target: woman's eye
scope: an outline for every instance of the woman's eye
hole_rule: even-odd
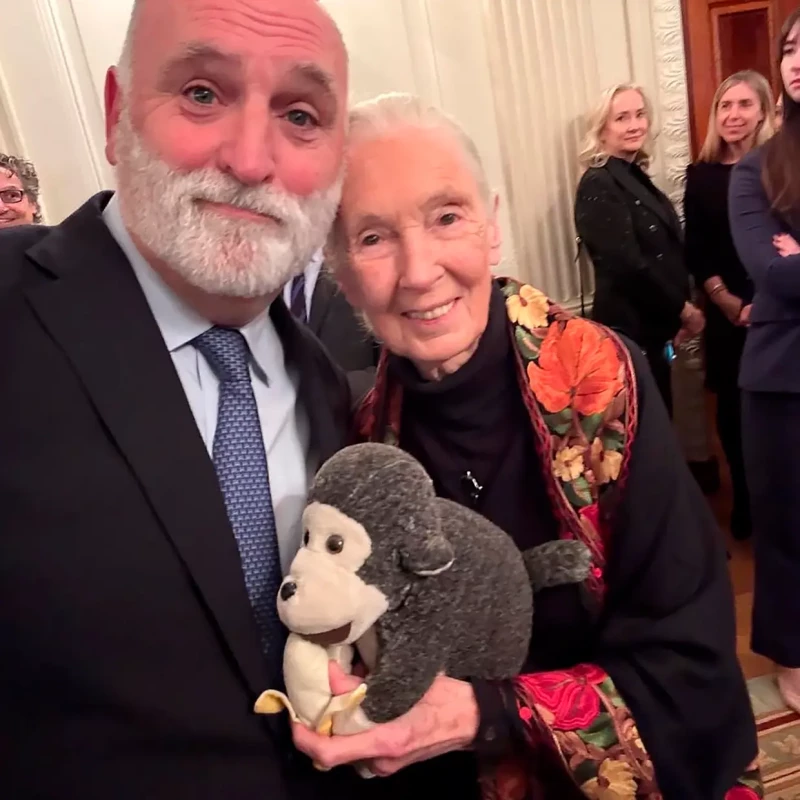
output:
[[[380,238],[378,234],[368,234],[361,239],[361,245],[369,247],[374,246],[380,243]]]
[[[286,118],[292,124],[298,127],[304,128],[316,126],[317,122],[315,118],[308,112],[301,109],[293,109],[287,113]]]
[[[202,86],[195,86],[188,89],[186,93],[192,100],[201,105],[212,105],[217,98],[215,92],[208,87]]]
[[[442,215],[439,220],[441,224],[446,226],[453,225],[458,219],[457,213],[449,212]]]

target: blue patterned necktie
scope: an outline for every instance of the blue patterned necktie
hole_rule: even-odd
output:
[[[213,459],[230,522],[238,545],[246,588],[261,637],[261,644],[275,680],[280,677],[285,633],[277,614],[277,596],[282,578],[278,540],[269,482],[268,468],[260,421],[249,370],[249,347],[238,330],[214,327],[197,337],[193,343],[206,359],[219,380],[219,399],[217,424],[213,444]]]
[[[307,323],[307,310],[305,296],[305,286],[306,284],[304,272],[294,278],[292,282],[290,296],[291,300],[290,307],[294,316],[304,323]]]

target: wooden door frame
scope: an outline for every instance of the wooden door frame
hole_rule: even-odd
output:
[[[690,137],[693,157],[697,155],[702,145],[708,119],[698,119],[698,108],[710,108],[717,85],[725,76],[718,76],[720,54],[718,37],[713,31],[707,14],[718,16],[727,9],[736,8],[743,10],[767,8],[771,49],[777,39],[785,18],[800,4],[800,0],[778,0],[774,3],[767,0],[753,0],[735,3],[730,0],[715,0],[712,9],[704,9],[701,19],[690,0],[681,0],[685,58],[687,73],[687,89],[689,104]],[[699,83],[694,80],[693,60],[700,64],[714,64],[713,86],[706,80]],[[780,82],[778,66],[773,58],[768,77],[775,88]]]

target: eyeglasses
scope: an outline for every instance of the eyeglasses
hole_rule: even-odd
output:
[[[0,200],[5,204],[10,205],[20,203],[25,196],[24,192],[18,189],[11,188],[0,190]]]

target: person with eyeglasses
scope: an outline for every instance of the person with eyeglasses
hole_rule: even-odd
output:
[[[34,165],[27,160],[0,152],[0,228],[39,223],[43,220],[39,204],[39,181]]]

